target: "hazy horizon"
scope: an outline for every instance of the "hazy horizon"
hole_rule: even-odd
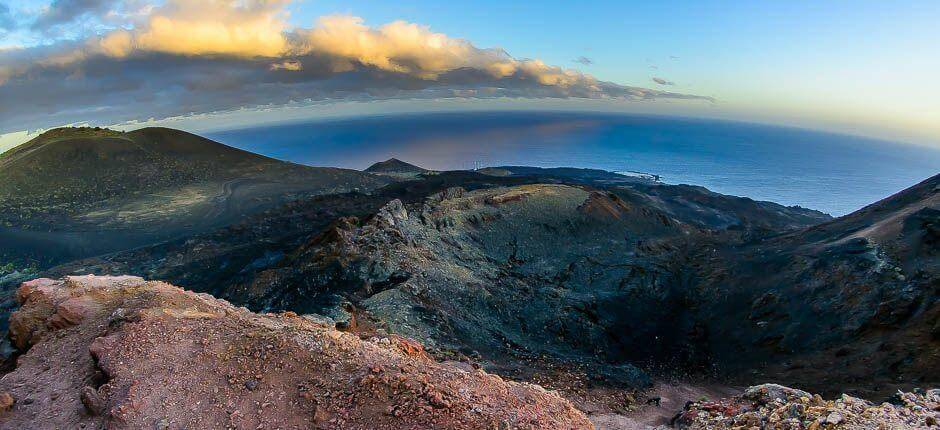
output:
[[[708,119],[581,112],[504,112],[482,111],[391,115],[312,121],[297,121],[204,133],[216,141],[275,158],[308,165],[363,169],[376,162],[394,157],[430,169],[446,170],[505,165],[594,168],[612,171],[637,171],[660,175],[665,183],[681,183],[705,186],[713,191],[815,209],[841,216],[909,187],[937,173],[935,166],[940,165],[940,151],[930,148],[902,145],[881,140],[788,127]]]
[[[297,2],[288,0],[233,1],[153,0],[113,0],[73,1],[25,0],[14,3],[0,1],[0,98],[18,102],[0,104],[0,146],[24,137],[26,131],[70,124],[112,125],[171,122],[184,118],[194,130],[208,130],[208,124],[237,119],[245,126],[260,123],[251,116],[295,115],[298,110],[309,110],[308,119],[331,107],[359,116],[402,108],[432,111],[441,104],[466,109],[577,109],[714,118],[792,126],[940,147],[940,87],[933,78],[940,73],[940,58],[935,53],[940,4],[916,1],[888,5],[873,1],[803,5],[779,2],[730,6],[724,3],[675,1],[655,4],[600,1],[539,7],[531,3],[453,2],[443,9],[427,1],[386,4],[364,1]]]
[[[930,142],[894,140],[888,137],[868,135],[847,130],[836,130],[793,124],[786,124],[720,117],[686,115],[638,111],[612,111],[585,109],[543,108],[500,106],[493,108],[472,108],[464,110],[460,108],[440,109],[425,109],[419,106],[416,110],[395,110],[353,111],[334,109],[340,112],[325,113],[320,111],[312,115],[306,110],[294,115],[280,111],[261,111],[252,113],[238,112],[229,112],[208,117],[179,117],[160,120],[119,124],[101,125],[103,127],[121,131],[129,131],[149,127],[164,127],[173,128],[200,135],[222,132],[293,124],[326,123],[337,121],[363,120],[386,117],[405,117],[428,114],[433,115],[441,114],[466,115],[494,112],[533,113],[590,114],[616,116],[640,116],[667,119],[723,122],[808,131],[836,136],[849,137],[878,141],[888,144],[922,148],[933,151],[940,151],[940,144],[934,145]],[[84,122],[34,130],[4,134],[0,134],[0,154],[32,139],[46,131],[61,127],[71,127],[92,126]],[[329,105],[330,109],[337,105]],[[245,119],[249,115],[253,118]]]

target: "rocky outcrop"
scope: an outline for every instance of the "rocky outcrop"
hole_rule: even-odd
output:
[[[466,192],[455,188],[429,197],[424,203],[405,207],[395,199],[366,221],[344,219],[296,251],[279,269],[263,272],[246,290],[267,307],[299,306],[317,312],[346,300],[365,310],[393,330],[419,339],[431,346],[483,353],[525,356],[579,354],[592,359],[597,353],[619,359],[625,344],[648,349],[647,327],[633,332],[641,342],[634,344],[624,335],[615,346],[609,332],[624,306],[638,306],[631,318],[642,318],[640,307],[656,293],[632,285],[670,275],[650,265],[637,249],[643,240],[686,236],[694,230],[655,211],[630,206],[612,195],[564,185],[531,185]]]
[[[16,369],[0,378],[0,428],[156,428],[160,429],[213,428],[395,429],[408,428],[528,428],[593,429],[589,421],[561,397],[538,386],[504,381],[499,376],[438,363],[429,358],[416,342],[392,335],[365,340],[320,324],[317,319],[292,313],[256,314],[205,294],[188,292],[168,284],[131,277],[86,277],[57,280],[41,279],[23,284],[17,294],[23,306],[12,316],[11,336],[26,352],[18,359]]]
[[[918,429],[937,428],[940,420],[940,390],[934,390],[915,392],[898,392],[889,403],[875,404],[846,394],[835,400],[824,400],[820,395],[812,395],[804,391],[772,384],[749,387],[741,396],[715,401],[701,401],[690,404],[672,420],[676,428],[686,430],[715,430],[749,428],[822,430],[829,429],[863,430],[876,429]]]
[[[931,332],[937,313],[936,275],[929,267],[937,258],[929,246],[933,224],[928,209],[937,205],[931,192],[909,200],[907,218],[894,217],[893,210],[869,211],[902,226],[889,242],[872,239],[857,247],[859,228],[846,228],[847,217],[819,227],[765,237],[762,231],[781,231],[810,222],[814,215],[791,207],[785,211],[744,199],[727,202],[723,196],[703,194],[694,199],[666,186],[649,190],[621,187],[607,191],[570,185],[540,184],[469,191],[454,188],[428,197],[423,203],[405,205],[394,199],[369,219],[344,218],[297,250],[276,269],[266,270],[238,292],[256,306],[329,313],[329,309],[352,305],[392,331],[417,338],[436,351],[480,358],[505,371],[534,357],[605,364],[594,369],[605,380],[643,386],[635,366],[721,374],[745,385],[769,379],[791,382],[829,394],[841,390],[877,397],[919,383],[935,383],[938,345]],[[900,265],[906,260],[921,262],[909,270]],[[845,363],[834,369],[831,360]],[[708,216],[693,217],[691,210]]]
[[[845,391],[871,398],[885,398],[897,390],[940,382],[940,258],[936,226],[940,224],[940,174],[887,199],[831,222],[738,246],[703,246],[696,263],[700,280],[693,302],[701,304],[695,311],[709,333],[709,349],[732,376],[750,373],[757,363],[768,363],[762,374],[746,378],[766,378],[803,386],[830,395]]]

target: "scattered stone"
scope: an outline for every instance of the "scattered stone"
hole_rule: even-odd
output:
[[[81,401],[88,413],[92,415],[100,415],[104,412],[105,406],[97,391],[94,387],[86,386],[81,390]]]
[[[833,412],[828,415],[826,419],[826,423],[834,425],[842,423],[844,420],[844,418],[842,414],[838,412]]]
[[[776,384],[764,384],[750,387],[743,392],[743,397],[749,399],[756,401],[763,404],[768,404],[777,401],[784,401],[812,396],[804,391],[783,386]]]
[[[825,400],[818,396],[799,390],[774,384],[766,384],[747,388],[742,395],[715,402],[694,402],[689,404],[675,417],[675,428],[687,430],[716,430],[752,428],[777,429],[807,429],[812,430],[835,429],[857,430],[884,429],[900,430],[907,429],[921,429],[935,426],[940,416],[940,389],[923,392],[898,392],[895,404],[886,402],[879,405],[844,394],[836,400]]]
[[[13,407],[15,403],[14,397],[8,392],[0,393],[0,413],[4,413],[10,411]]]

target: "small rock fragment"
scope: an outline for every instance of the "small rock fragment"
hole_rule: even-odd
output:
[[[844,421],[844,418],[842,414],[838,412],[833,412],[828,415],[826,419],[826,423],[834,425],[838,424]]]
[[[100,415],[104,412],[104,403],[98,394],[97,390],[91,386],[87,386],[82,389],[80,396],[80,399],[86,410],[90,414],[95,416]]]
[[[4,393],[0,393],[0,413],[6,412],[12,409],[15,403],[15,399],[11,394],[7,392],[2,392]]]

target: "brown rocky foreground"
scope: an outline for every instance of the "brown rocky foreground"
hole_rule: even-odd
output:
[[[0,429],[48,428],[181,429],[224,428],[321,429],[419,429],[432,428],[467,429],[591,429],[592,423],[561,396],[535,385],[506,381],[495,375],[435,362],[414,341],[394,336],[364,340],[294,313],[256,314],[205,294],[196,294],[162,282],[148,282],[136,277],[83,277],[39,279],[23,284],[16,294],[22,306],[10,319],[10,336],[16,346],[29,351],[19,357],[16,369],[0,378]]]
[[[564,398],[537,385],[506,381],[486,372],[435,361],[413,340],[392,335],[364,340],[324,324],[319,318],[291,313],[257,314],[208,295],[190,292],[162,282],[147,282],[140,278],[80,276],[59,280],[39,279],[22,284],[16,295],[22,306],[10,319],[10,338],[23,353],[14,370],[0,378],[0,429],[97,429],[217,429],[594,429],[591,421]],[[778,385],[768,384],[748,388],[742,395],[719,400],[691,402],[672,419],[668,429],[902,429],[937,428],[940,417],[940,390],[898,394],[891,403],[875,404],[846,395],[834,400]],[[619,417],[594,417],[599,428],[660,429],[668,428],[642,416],[642,408]]]

